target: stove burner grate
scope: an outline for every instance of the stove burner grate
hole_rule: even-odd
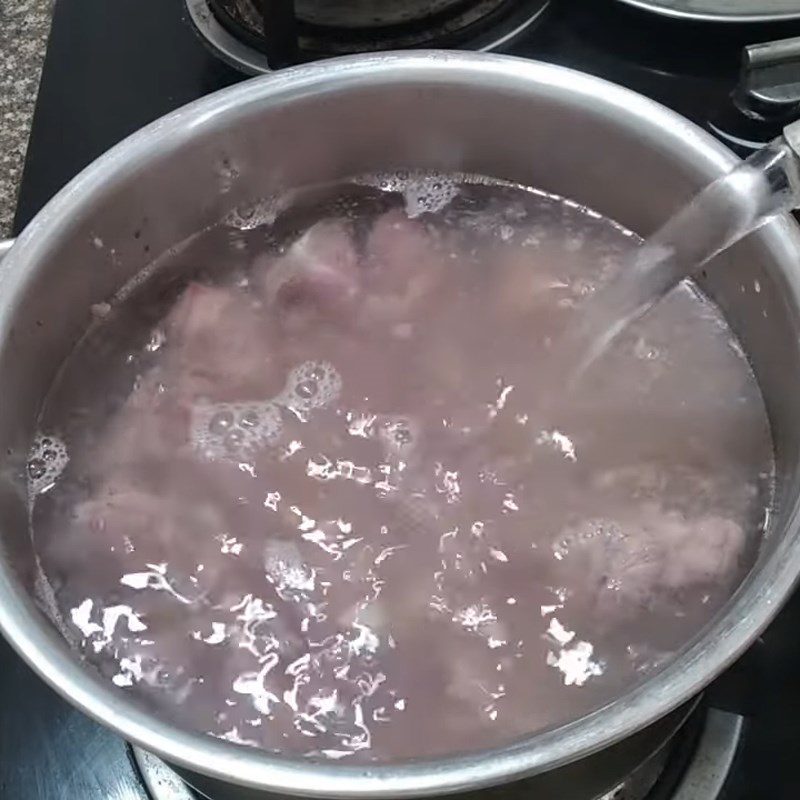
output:
[[[320,14],[310,0],[297,0],[295,13],[282,2],[262,2],[269,12],[259,13],[253,0],[186,0],[189,17],[201,38],[214,53],[233,66],[248,74],[259,74],[292,64],[336,55],[424,47],[458,47],[464,49],[486,51],[504,49],[541,22],[552,0],[440,0],[426,4],[434,8],[434,13],[417,15],[406,19],[389,12],[383,16],[358,16],[343,14],[339,25],[332,24],[336,19],[331,12]]]

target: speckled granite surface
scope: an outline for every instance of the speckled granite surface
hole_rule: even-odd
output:
[[[19,183],[21,176],[30,127],[51,20],[53,0],[0,0],[0,238],[9,235],[14,214]]]

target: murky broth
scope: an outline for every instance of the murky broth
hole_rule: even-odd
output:
[[[382,178],[321,189],[242,211],[168,255],[121,297],[95,308],[96,321],[67,362],[47,400],[29,465],[32,531],[54,613],[75,647],[121,691],[186,727],[267,750],[330,758],[389,760],[485,748],[573,719],[630,690],[684,647],[732,594],[756,551],[771,498],[773,464],[769,427],[758,387],[738,344],[716,308],[687,282],[618,340],[569,393],[565,393],[557,340],[640,240],[611,221],[570,201],[518,187],[476,181]]]

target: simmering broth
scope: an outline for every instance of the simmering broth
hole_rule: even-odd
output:
[[[617,224],[573,202],[520,187],[466,177],[375,176],[243,209],[169,254],[109,304],[94,308],[97,320],[67,361],[46,402],[29,464],[32,533],[49,588],[50,610],[81,654],[123,691],[188,728],[268,750],[328,758],[391,760],[489,747],[578,717],[618,696],[665,664],[724,605],[753,559],[771,500],[773,461],[768,419],[748,362],[718,310],[687,282],[617,341],[568,394],[554,342],[640,240]]]

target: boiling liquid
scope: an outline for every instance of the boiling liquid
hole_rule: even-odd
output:
[[[769,504],[773,463],[767,418],[753,374],[719,312],[688,283],[622,336],[570,394],[558,394],[565,368],[552,354],[557,340],[640,241],[627,230],[569,201],[512,186],[441,180],[426,187],[386,178],[355,182],[234,215],[165,260],[96,323],[68,360],[46,403],[30,471],[33,536],[64,630],[89,663],[150,709],[191,729],[273,751],[332,758],[389,760],[485,748],[573,719],[619,696],[670,660],[725,603],[752,559]]]

